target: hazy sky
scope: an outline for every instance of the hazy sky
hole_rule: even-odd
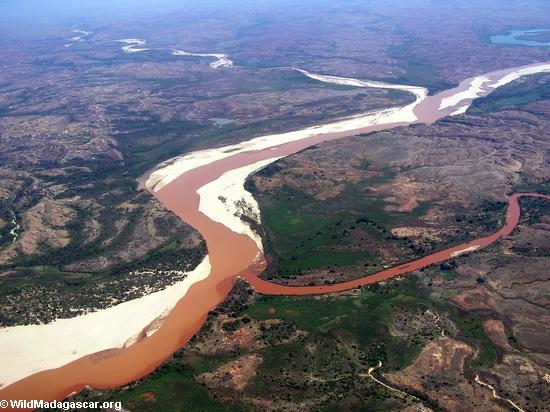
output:
[[[225,10],[233,17],[241,18],[243,10],[251,19],[260,16],[269,17],[276,13],[278,19],[285,15],[291,16],[298,8],[307,14],[315,15],[315,10],[331,8],[355,9],[360,12],[374,8],[376,12],[384,14],[386,10],[392,15],[397,10],[403,10],[402,14],[407,14],[406,8],[417,10],[427,9],[431,11],[435,9],[456,8],[459,14],[461,7],[468,9],[479,8],[481,12],[488,10],[494,11],[495,6],[517,5],[520,9],[543,10],[548,8],[549,0],[489,0],[481,2],[477,0],[0,0],[0,40],[23,36],[35,37],[48,32],[57,35],[73,27],[100,29],[104,26],[119,27],[119,22],[128,27],[137,22],[136,29],[142,22],[163,22],[161,16],[168,18],[185,18],[190,16],[194,18],[212,15],[223,16]],[[331,19],[330,11],[323,19]]]
[[[0,33],[10,36],[27,34],[31,36],[39,32],[78,24],[101,17],[105,21],[111,17],[118,18],[122,16],[143,16],[169,12],[169,10],[175,7],[181,8],[186,3],[195,3],[186,1],[168,0],[0,0]]]

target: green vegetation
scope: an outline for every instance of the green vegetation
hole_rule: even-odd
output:
[[[400,285],[384,286],[374,285],[366,289],[360,294],[344,296],[332,296],[316,299],[311,297],[263,296],[245,312],[254,319],[266,320],[275,317],[294,324],[300,329],[308,332],[307,341],[320,343],[323,348],[334,340],[338,342],[344,339],[349,342],[355,342],[363,353],[362,360],[365,365],[374,365],[380,358],[389,369],[401,369],[409,363],[419,347],[408,347],[390,334],[389,329],[396,314],[407,308],[420,308],[424,310],[434,305],[422,292],[412,278]],[[303,343],[298,349],[291,344],[286,350],[293,353],[295,358],[305,351]],[[327,356],[336,356],[333,345],[329,345]],[[272,372],[263,364],[266,375]],[[281,346],[277,351],[284,351],[286,346]]]
[[[324,269],[333,274],[342,272],[349,277],[356,277],[381,270],[388,263],[384,258],[386,250],[401,262],[408,261],[486,233],[494,231],[502,225],[507,203],[486,201],[481,204],[478,209],[470,210],[457,207],[449,213],[450,224],[460,226],[459,230],[443,242],[426,239],[419,243],[407,237],[399,237],[392,234],[392,228],[404,226],[424,226],[421,218],[433,204],[422,202],[411,212],[402,212],[387,210],[393,204],[383,201],[369,187],[389,182],[394,176],[389,170],[380,176],[368,179],[358,183],[350,184],[336,197],[320,200],[285,185],[275,193],[258,191],[253,185],[248,185],[258,198],[262,212],[264,231],[263,240],[269,263],[265,276],[288,278],[301,275],[315,269]],[[259,173],[268,174],[277,172],[276,166]]]
[[[532,225],[543,221],[544,217],[550,216],[550,202],[548,199],[534,198],[520,198],[520,206],[522,211],[520,219],[519,226],[514,230],[513,234],[517,234],[520,230],[519,227],[526,225]],[[541,258],[550,256],[550,247],[542,242],[536,242],[527,241],[525,242],[519,242],[513,247],[513,251],[517,254],[525,258],[530,257]]]
[[[217,402],[213,394],[193,380],[193,370],[185,365],[182,358],[176,357],[172,360],[164,364],[156,370],[143,381],[136,385],[112,395],[102,396],[102,400],[112,400],[121,401],[124,408],[130,410],[155,412],[159,411],[168,412],[172,411],[193,412],[211,411],[216,412],[229,412],[240,410]],[[79,396],[84,400],[96,399],[97,393],[86,391]]]
[[[527,198],[520,198],[520,206],[522,211],[520,220],[520,224],[526,225],[530,225],[535,224],[541,222],[542,218],[550,215],[550,200],[541,198],[525,197]]]
[[[422,86],[428,88],[430,96],[437,93],[455,86],[439,74],[439,70],[434,62],[431,62],[424,57],[418,58],[414,55],[414,51],[411,50],[415,42],[409,41],[401,45],[397,46],[390,46],[388,52],[389,57],[399,62],[399,66],[406,72],[396,78],[389,78],[384,80],[392,83],[396,83]]]
[[[541,182],[524,182],[522,178],[522,180],[514,186],[512,191],[515,193],[522,192],[532,192],[550,195],[550,180],[545,180]]]
[[[486,334],[482,325],[484,317],[478,313],[472,312],[460,315],[456,310],[451,310],[451,319],[460,330],[459,337],[469,343],[477,347],[479,351],[473,360],[472,365],[474,367],[489,367],[498,361],[497,349]]]
[[[5,246],[11,243],[13,239],[13,235],[11,234],[11,230],[15,228],[12,222],[13,216],[11,212],[12,209],[1,200],[0,201],[0,222],[3,222],[3,226],[0,226],[0,248]]]
[[[378,257],[369,248],[357,251],[346,247],[358,242],[357,235],[360,231],[375,241],[392,238],[387,229],[391,222],[396,225],[412,222],[415,218],[401,213],[388,213],[383,210],[384,202],[361,192],[361,189],[350,185],[343,193],[331,199],[320,201],[287,186],[278,191],[276,195],[272,196],[262,212],[264,224],[267,228],[267,235],[264,240],[267,251],[278,258],[275,265],[270,265],[269,273],[277,273],[284,276],[294,275],[303,270],[326,267],[331,268],[342,267],[355,264],[373,264],[377,266],[381,263]]]
[[[350,410],[375,410],[386,411],[395,410],[411,400],[396,395],[377,384],[366,376],[367,369],[382,360],[384,372],[398,371],[410,365],[428,341],[440,338],[442,332],[449,335],[449,327],[445,324],[435,324],[427,317],[423,324],[412,320],[428,311],[441,314],[448,313],[457,330],[457,338],[480,349],[471,365],[475,367],[488,367],[497,360],[497,351],[481,327],[485,315],[476,312],[460,313],[446,299],[438,300],[431,297],[430,289],[417,278],[411,277],[404,280],[372,285],[352,293],[316,297],[270,296],[255,296],[243,282],[239,283],[223,304],[210,315],[209,319],[195,338],[152,374],[126,388],[106,391],[86,391],[77,396],[85,399],[122,401],[124,407],[133,410],[193,411],[198,410],[250,410],[248,400],[255,399],[273,403],[284,402],[299,405],[303,402],[312,402],[317,410]],[[236,392],[227,387],[208,388],[198,376],[207,372],[214,372],[217,368],[242,356],[254,353],[261,356],[262,361],[251,376],[244,390]],[[239,329],[251,324],[260,325],[261,334],[255,338],[252,346],[246,344],[228,352],[201,354],[201,347],[224,333],[238,333]],[[407,333],[399,338],[391,331],[397,328],[406,328]],[[229,316],[229,321],[215,323],[220,316]],[[401,317],[400,324],[396,323],[397,314]],[[277,327],[272,324],[276,320],[280,322]],[[429,403],[422,395],[416,394]]]

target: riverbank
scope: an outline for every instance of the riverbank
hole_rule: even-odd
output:
[[[185,294],[193,284],[206,278],[211,270],[208,255],[194,270],[186,274],[186,278],[163,290],[106,309],[67,319],[59,319],[49,324],[19,326],[0,329],[0,345],[8,357],[3,357],[0,372],[0,387],[5,387],[36,372],[59,367],[87,355],[116,348],[125,348],[146,337],[152,336],[162,324],[162,320]]]
[[[260,250],[254,239],[213,220],[200,211],[200,189],[231,171],[267,160],[285,156],[324,141],[391,128],[415,122],[431,122],[454,112],[457,107],[440,108],[442,99],[463,91],[474,79],[458,87],[435,96],[418,98],[413,109],[415,120],[411,121],[409,106],[383,110],[326,125],[309,128],[300,131],[256,138],[241,144],[192,153],[164,163],[161,168],[151,173],[146,185],[165,206],[198,230],[207,241],[212,272],[202,281],[189,286],[185,299],[180,299],[157,332],[122,350],[110,351],[100,356],[86,356],[60,368],[36,374],[7,387],[1,391],[4,398],[23,399],[30,397],[42,399],[57,399],[85,386],[106,387],[119,386],[150,372],[168,356],[188,341],[197,331],[211,309],[224,299],[231,288],[236,275],[243,276],[263,293],[290,294],[313,294],[334,292],[362,286],[407,273],[428,265],[448,259],[451,253],[472,246],[460,245],[365,278],[337,285],[297,288],[274,285],[257,277],[266,263],[257,257]],[[537,194],[518,194],[510,198],[509,217],[505,227],[492,235],[475,241],[475,245],[486,246],[513,230],[519,216],[517,197]],[[517,68],[484,75],[499,83],[506,76],[524,68]],[[242,185],[246,176],[237,173],[235,177],[242,181],[231,183]],[[550,70],[550,64],[530,66],[545,70]],[[486,88],[483,93],[489,93],[492,89]]]

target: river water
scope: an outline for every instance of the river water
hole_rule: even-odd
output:
[[[518,201],[519,196],[544,196],[535,194],[515,194],[510,197],[505,226],[492,235],[462,244],[366,277],[339,284],[318,286],[296,287],[273,284],[258,277],[266,264],[258,244],[248,236],[237,233],[222,224],[215,221],[199,211],[200,198],[197,192],[203,186],[217,179],[226,172],[267,159],[287,156],[321,142],[420,122],[429,123],[463,109],[476,97],[486,95],[519,70],[529,70],[536,71],[541,68],[541,64],[515,69],[497,71],[464,81],[456,88],[419,100],[414,112],[417,119],[413,121],[393,121],[362,128],[315,135],[263,149],[242,151],[187,171],[153,193],[164,205],[201,233],[207,244],[212,270],[207,278],[194,284],[172,310],[156,333],[122,349],[113,349],[85,356],[61,367],[37,373],[10,385],[0,391],[0,399],[39,399],[48,400],[61,399],[88,386],[103,388],[120,386],[146,375],[187,342],[200,329],[210,310],[223,301],[231,289],[237,276],[245,277],[260,293],[271,294],[307,295],[341,291],[392,278],[447,259],[466,249],[487,246],[501,237],[509,234],[518,223],[520,212]],[[455,102],[457,94],[464,97]],[[475,83],[481,76],[483,81]]]
[[[550,41],[547,42],[530,39],[533,37],[546,33],[550,32],[550,29],[540,29],[538,30],[513,30],[509,32],[505,35],[495,35],[490,37],[490,42],[497,44],[506,44],[522,46],[546,47],[550,46]]]

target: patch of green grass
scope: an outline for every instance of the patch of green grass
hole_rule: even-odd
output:
[[[183,364],[188,368],[192,370],[194,374],[199,374],[211,371],[222,365],[224,363],[230,360],[231,357],[230,354],[224,354],[213,356],[205,356],[190,352],[192,353],[186,353],[186,356],[182,360]]]
[[[386,241],[391,237],[390,230],[393,226],[413,224],[429,205],[424,203],[412,214],[384,211],[388,203],[369,195],[365,187],[372,184],[371,178],[362,185],[350,185],[338,196],[321,201],[286,186],[274,194],[260,193],[263,222],[266,232],[264,240],[268,254],[275,258],[267,272],[284,276],[297,275],[303,270],[323,268],[344,268],[351,265],[364,264],[380,264],[379,258],[369,250],[355,250],[347,246],[358,242],[353,235],[354,229],[360,229],[366,232],[373,241]],[[391,176],[376,177],[379,182],[387,181]],[[396,238],[395,242],[400,244],[405,242]]]
[[[301,223],[301,219],[299,217],[295,217],[291,219],[289,223],[292,225],[297,225]]]
[[[512,192],[534,192],[544,194],[550,194],[550,180],[546,180],[542,182],[528,182],[530,183],[521,182],[513,186]]]
[[[201,412],[206,411],[218,412],[235,411],[239,409],[224,405],[216,401],[208,390],[195,382],[191,376],[174,369],[161,375],[157,378],[151,378],[136,388],[130,390],[115,397],[114,400],[120,400],[123,406],[129,410],[150,411],[154,412],[161,411]],[[155,400],[148,399],[150,393],[153,395]]]
[[[360,302],[360,298],[347,298],[329,297],[317,300],[307,297],[306,298],[289,296],[262,296],[257,303],[250,307],[247,311],[248,314],[256,319],[263,320],[278,318],[293,323],[300,329],[310,331],[320,331],[322,327],[328,321],[349,313],[358,308],[355,302]],[[275,314],[271,313],[273,308],[276,310]]]
[[[411,362],[419,348],[408,348],[389,333],[389,328],[396,314],[404,308],[427,308],[432,306],[431,300],[423,295],[415,281],[411,279],[395,288],[386,288],[375,285],[359,294],[350,296],[328,296],[320,298],[284,296],[263,296],[245,312],[251,317],[262,320],[277,318],[294,324],[301,330],[307,331],[309,340],[319,338],[334,341],[335,336],[346,335],[358,343],[365,352],[370,354],[371,362],[381,359],[391,367],[403,367]],[[277,352],[286,351],[285,345],[277,348]],[[266,356],[271,356],[265,351]]]
[[[452,280],[456,279],[459,275],[456,271],[457,270],[451,269],[453,270],[442,270],[439,272],[441,276],[442,276],[447,280]]]
[[[459,337],[470,343],[474,344],[479,350],[476,357],[472,360],[472,366],[477,367],[488,367],[496,363],[498,359],[498,354],[497,349],[485,332],[483,328],[483,316],[476,312],[472,312],[462,315],[455,310],[450,310],[451,316],[451,320],[456,324],[460,331]]]
[[[208,390],[194,381],[194,376],[199,372],[187,366],[185,358],[177,356],[166,362],[151,374],[134,385],[124,388],[99,392],[84,392],[77,395],[77,399],[86,400],[92,399],[102,401],[120,401],[125,409],[150,412],[164,411],[169,412],[201,412],[205,411],[222,412],[235,412],[241,409],[225,405],[217,401]],[[212,368],[218,364],[210,363]]]

